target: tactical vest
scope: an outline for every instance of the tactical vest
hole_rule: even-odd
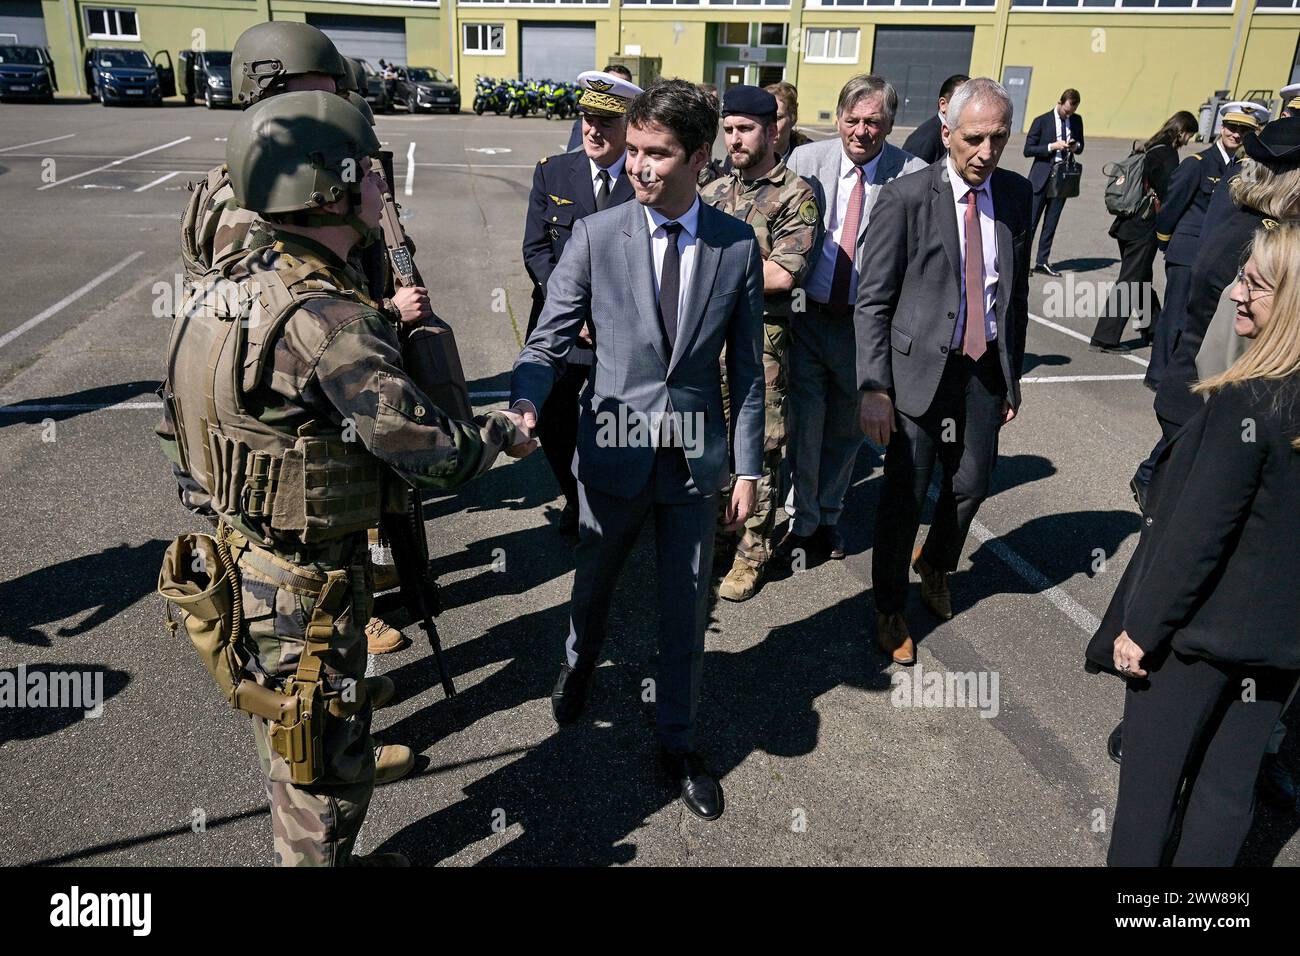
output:
[[[242,254],[248,247],[247,237],[251,227],[260,220],[255,213],[242,209],[235,200],[227,166],[223,164],[210,170],[205,178],[187,183],[192,194],[181,219],[181,250],[188,291],[212,268],[220,266],[233,254]]]
[[[343,431],[327,419],[314,419],[290,434],[267,425],[249,412],[249,399],[263,381],[279,334],[295,311],[310,299],[338,297],[327,282],[306,279],[317,267],[309,262],[284,270],[267,270],[232,283],[221,270],[207,274],[186,300],[173,325],[168,352],[167,382],[162,390],[174,423],[181,468],[211,497],[211,507],[222,519],[261,543],[295,550],[298,545],[312,546],[376,526],[380,516],[387,468],[356,439],[345,441]]]

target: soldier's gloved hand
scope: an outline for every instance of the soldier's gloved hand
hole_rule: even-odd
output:
[[[419,286],[403,287],[396,290],[392,298],[392,302],[399,312],[401,322],[405,324],[417,323],[431,318],[433,314],[427,288]]]

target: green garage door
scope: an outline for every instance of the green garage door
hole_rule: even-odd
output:
[[[908,27],[876,26],[871,72],[884,76],[894,84],[899,96],[899,106],[895,121],[898,126],[914,127],[928,119],[935,111],[940,84],[950,75],[969,72],[974,27]]]
[[[402,65],[407,64],[405,20],[399,17],[380,17],[325,14],[307,14],[307,22],[323,31],[345,56],[367,60],[376,69],[380,59]]]
[[[521,59],[522,79],[550,79],[556,81],[572,81],[579,73],[597,68],[596,59],[596,33],[594,24],[564,23],[522,23],[521,28]]]

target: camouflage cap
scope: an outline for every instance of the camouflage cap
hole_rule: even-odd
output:
[[[369,159],[381,149],[371,125],[362,114],[342,97],[319,90],[283,93],[257,103],[238,119],[227,136],[227,163],[234,197],[240,206],[263,215],[303,213],[310,214],[352,192],[358,192],[369,168]]]
[[[293,21],[271,21],[257,24],[244,31],[236,41],[231,58],[231,75],[234,95],[237,102],[247,106],[274,92],[288,77],[316,73],[332,76],[338,81],[345,77],[346,68],[343,59],[330,39],[317,28],[306,23]]]

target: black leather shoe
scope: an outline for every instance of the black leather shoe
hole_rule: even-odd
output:
[[[1110,345],[1101,343],[1090,342],[1088,347],[1089,351],[1113,354],[1125,354],[1134,351],[1134,347],[1130,344],[1126,343],[1119,343],[1114,345]]]
[[[1120,764],[1122,756],[1122,720],[1112,731],[1108,737],[1107,744],[1107,751],[1108,755],[1115,763]]]
[[[781,566],[788,566],[792,564],[796,552],[803,552],[805,566],[817,550],[816,534],[808,536],[801,536],[789,531],[780,541],[773,553],[773,559]]]
[[[1047,263],[1040,263],[1035,266],[1033,271],[1039,273],[1047,275],[1056,278],[1060,278],[1062,274]]]
[[[722,788],[715,778],[705,769],[702,759],[697,753],[691,752],[677,754],[661,749],[660,756],[662,765],[674,787],[679,789],[681,802],[693,813],[706,820],[715,820],[721,816],[724,808]]]
[[[591,680],[591,671],[578,671],[566,664],[562,667],[551,696],[554,718],[559,725],[572,724],[584,710]]]
[[[828,558],[832,560],[841,560],[845,558],[844,542],[836,525],[821,525],[818,530],[820,542],[826,553]]]
[[[1297,796],[1294,778],[1289,770],[1280,760],[1277,754],[1265,753],[1258,778],[1258,788],[1260,796],[1272,805],[1294,812],[1296,808]]]

